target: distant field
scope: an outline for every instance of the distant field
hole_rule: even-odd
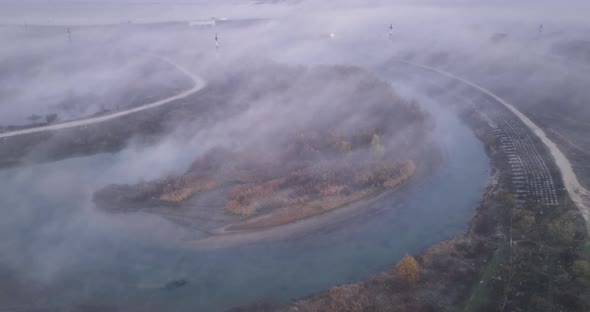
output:
[[[96,57],[95,47],[76,47],[70,50],[66,48],[47,52],[27,53],[17,56],[13,56],[0,60],[0,94],[4,94],[0,103],[0,126],[8,130],[12,126],[26,126],[72,120],[138,106],[171,96],[191,86],[191,82],[171,65],[148,55],[140,55],[131,59],[119,53],[107,50],[100,53],[101,57]]]

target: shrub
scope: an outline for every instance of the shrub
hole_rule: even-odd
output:
[[[498,202],[501,206],[512,207],[514,206],[514,198],[512,194],[504,190],[503,190],[496,192],[496,198]]]
[[[572,219],[568,216],[564,216],[550,223],[548,227],[548,232],[551,238],[559,242],[565,243],[569,243],[573,241],[575,236],[575,226]]]
[[[371,303],[369,297],[362,290],[361,286],[354,284],[345,285],[334,287],[329,290],[329,297],[328,312],[356,312],[371,311]]]
[[[530,211],[525,209],[514,209],[512,212],[513,220],[515,225],[525,232],[525,233],[530,231],[536,223],[536,219],[533,212]]]
[[[534,312],[541,311],[553,311],[555,307],[554,306],[551,301],[547,298],[536,295],[533,295],[531,299],[529,304],[528,311]]]
[[[578,277],[584,278],[586,279],[590,279],[590,265],[587,261],[583,260],[578,260],[573,263],[572,268],[573,273]]]

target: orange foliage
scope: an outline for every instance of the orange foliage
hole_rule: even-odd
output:
[[[395,274],[403,281],[407,283],[412,284],[418,280],[419,272],[419,267],[417,261],[411,256],[406,256],[396,264],[395,269]]]
[[[234,186],[230,192],[228,204],[226,206],[226,210],[231,213],[239,216],[246,217],[253,215],[257,209],[258,201],[264,198],[267,198],[276,193],[281,184],[284,183],[285,179],[281,178],[259,183],[254,183],[242,184]]]
[[[214,178],[208,177],[201,177],[193,175],[184,175],[177,184],[169,183],[165,188],[164,193],[160,196],[160,200],[165,201],[177,203],[181,202],[189,198],[193,195],[201,191],[211,189],[217,187],[217,183]]]
[[[258,207],[270,202],[274,204],[274,210],[264,218],[249,221],[231,226],[231,230],[256,229],[281,225],[311,217],[337,208],[369,196],[374,193],[365,191],[365,185],[358,185],[348,177],[357,173],[368,176],[366,185],[390,188],[395,187],[410,177],[415,169],[414,161],[407,161],[401,164],[397,163],[379,167],[382,162],[358,168],[354,168],[347,163],[337,165],[325,166],[319,165],[293,171],[285,178],[271,180],[266,182],[243,184],[236,186],[232,189],[226,210],[231,213],[243,217],[250,217],[256,212]]]

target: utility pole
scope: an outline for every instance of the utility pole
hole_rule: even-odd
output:
[[[390,24],[389,29],[389,39],[392,40],[393,36],[393,24]]]

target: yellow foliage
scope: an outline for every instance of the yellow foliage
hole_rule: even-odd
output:
[[[418,279],[419,271],[419,267],[417,261],[411,256],[406,256],[396,264],[395,268],[395,272],[398,277],[404,281],[408,283],[415,283]]]
[[[181,180],[182,182],[180,187],[172,187],[165,192],[160,196],[160,200],[169,202],[178,203],[182,202],[186,200],[195,194],[202,191],[211,189],[217,187],[217,183],[216,180],[210,177],[203,177],[201,178],[187,179],[185,178]]]

